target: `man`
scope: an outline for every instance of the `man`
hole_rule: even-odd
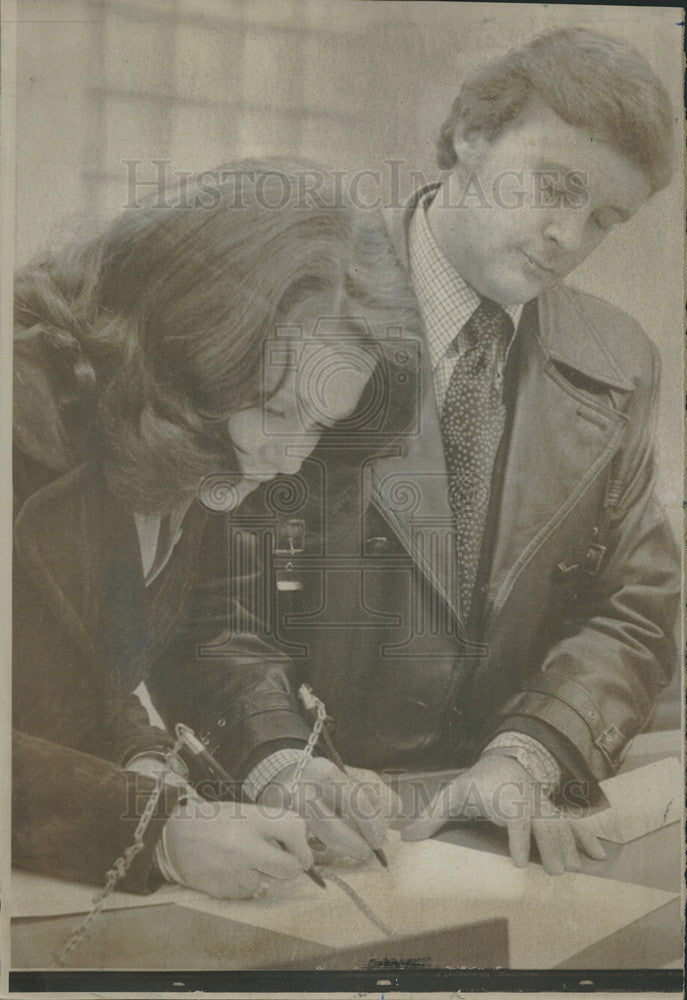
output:
[[[321,466],[309,465],[315,479],[327,468],[329,504],[313,531],[305,530],[287,563],[300,599],[289,604],[291,628],[280,622],[280,638],[301,645],[303,672],[335,721],[334,743],[349,763],[381,769],[469,766],[406,830],[406,837],[427,837],[451,817],[483,816],[506,827],[515,864],[527,864],[532,831],[548,872],[577,868],[579,851],[603,858],[602,846],[540,793],[557,788],[564,799],[573,779],[590,787],[616,770],[628,739],[649,725],[653,703],[674,669],[679,580],[676,547],[653,498],[652,422],[659,378],[658,352],[633,320],[609,304],[561,284],[613,228],[633,216],[670,178],[672,111],[661,84],[641,57],[623,44],[587,30],[567,29],[544,35],[488,67],[464,85],[440,134],[439,165],[446,171],[441,182],[421,191],[388,218],[391,242],[417,299],[424,326],[421,350],[422,409],[417,427],[401,447],[364,465],[354,500],[338,503],[352,484],[337,480],[336,452],[319,447]],[[289,517],[312,519],[307,506]]]

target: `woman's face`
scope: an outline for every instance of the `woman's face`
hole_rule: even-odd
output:
[[[295,474],[316,446],[323,430],[353,413],[371,376],[374,363],[370,355],[355,343],[309,338],[279,338],[267,345],[264,357],[262,388],[263,405],[241,411],[228,418],[228,431],[235,448],[243,477],[238,489],[239,501],[262,483],[279,475]]]

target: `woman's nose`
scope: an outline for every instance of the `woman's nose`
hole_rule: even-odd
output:
[[[296,456],[284,456],[279,463],[279,473],[282,475],[294,475],[299,471],[303,461],[306,456],[303,453]]]

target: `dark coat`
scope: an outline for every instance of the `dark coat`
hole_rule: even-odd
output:
[[[71,434],[58,407],[51,377],[51,360],[38,327],[17,336],[15,355],[14,551],[13,564],[13,719],[16,732],[13,798],[13,850],[16,864],[55,875],[98,881],[133,838],[132,813],[121,807],[137,782],[139,814],[152,781],[124,774],[117,766],[137,752],[172,746],[170,735],[153,726],[133,690],[144,680],[156,707],[171,732],[179,720],[191,726],[239,778],[273,746],[300,744],[310,731],[298,715],[286,673],[288,663],[251,633],[240,639],[233,635],[233,619],[240,610],[228,604],[227,579],[231,576],[225,516],[210,514],[195,502],[185,518],[183,533],[166,567],[146,589],[134,520],[107,489],[96,457],[82,446],[88,435]],[[126,889],[145,889],[150,867],[150,851],[175,796],[170,795],[152,826],[148,844],[126,881]]]
[[[653,422],[659,379],[659,354],[634,320],[600,299],[566,287],[556,287],[524,309],[504,380],[510,421],[498,460],[500,482],[490,514],[481,570],[480,615],[467,629],[456,597],[445,464],[430,368],[422,357],[410,377],[419,380],[421,404],[418,423],[405,442],[389,446],[390,455],[350,464],[337,441],[323,442],[300,472],[302,501],[281,516],[281,529],[302,539],[303,551],[275,553],[272,572],[286,581],[274,634],[324,701],[336,727],[335,739],[344,758],[356,765],[396,769],[470,764],[495,732],[514,729],[538,738],[574,776],[600,780],[616,770],[628,739],[647,726],[658,694],[670,679],[677,663],[675,637],[680,591],[678,550],[654,494]],[[395,213],[389,224],[399,261],[407,268],[406,215]],[[258,495],[241,509],[246,528],[254,531],[261,517]]]

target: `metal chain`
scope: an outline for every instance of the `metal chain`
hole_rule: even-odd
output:
[[[348,884],[344,879],[328,870],[325,877],[332,882],[348,895],[364,916],[379,930],[387,937],[391,937],[395,936],[394,932],[373,910],[362,898],[353,887]]]
[[[185,742],[178,737],[175,745],[165,756],[167,766],[158,773],[155,787],[152,791],[137,825],[132,843],[114,863],[106,874],[105,884],[94,897],[91,909],[76,927],[56,959],[57,966],[62,968],[72,953],[84,940],[92,924],[105,905],[106,900],[129,869],[135,858],[144,848],[144,837],[165,783],[165,776],[172,770],[171,759],[178,754]],[[302,685],[298,693],[306,708],[316,710],[317,717],[289,788],[289,797],[293,797],[295,787],[302,776],[305,767],[312,754],[321,732],[326,718],[326,710],[322,701],[315,696],[307,685]]]
[[[289,798],[293,799],[295,789],[302,776],[306,765],[311,758],[327,717],[326,709],[322,701],[314,695],[309,685],[303,684],[299,689],[298,694],[306,709],[316,711],[317,716],[308,740],[305,746],[288,789]]]
[[[137,825],[132,843],[116,861],[106,874],[105,885],[94,895],[92,908],[76,927],[56,959],[56,967],[63,967],[72,953],[82,944],[97,916],[101,913],[108,897],[129,869],[135,858],[144,848],[144,837],[165,785],[165,777],[172,770],[171,761],[183,746],[183,740],[178,738],[173,748],[165,754],[167,766],[158,773],[155,786],[148,800]],[[306,709],[315,710],[317,715],[309,738],[290,784],[289,795],[293,797],[295,787],[302,776],[305,767],[313,752],[323,728],[327,715],[323,702],[315,696],[310,688],[304,684],[300,688],[298,693]],[[367,918],[386,936],[392,936],[393,932],[343,879],[328,872],[328,878],[348,895]]]
[[[312,691],[308,685],[303,684],[299,689],[298,694],[306,709],[311,711],[315,710],[317,716],[309,738],[290,785],[289,794],[293,797],[295,787],[302,775],[307,762],[311,757],[321,733],[329,749],[334,751],[335,761],[345,773],[345,768],[324,727],[327,717],[325,705]],[[394,936],[392,929],[380,919],[373,910],[352,887],[344,879],[327,870],[326,877],[348,895],[364,916],[383,934],[388,937]]]
[[[165,754],[166,767],[158,773],[155,787],[151,793],[137,825],[132,843],[107,871],[105,885],[94,895],[91,909],[77,926],[57,957],[56,963],[58,967],[64,966],[71,953],[84,941],[92,924],[103,908],[108,897],[129,869],[135,858],[144,848],[144,837],[163,790],[166,776],[172,770],[171,759],[178,754],[183,744],[181,740],[177,740],[173,748]]]

